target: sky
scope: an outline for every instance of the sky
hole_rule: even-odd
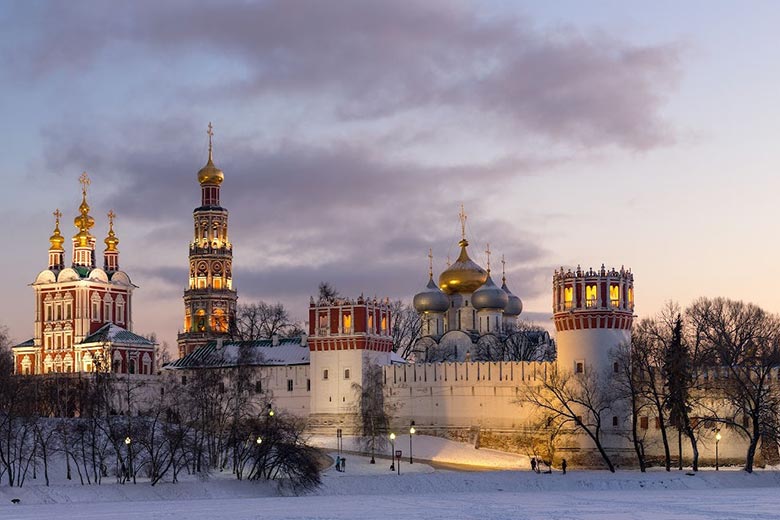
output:
[[[524,300],[524,317],[549,326],[552,271],[557,267],[628,267],[634,272],[638,316],[652,315],[670,299],[686,305],[700,296],[722,296],[751,302],[780,313],[780,288],[771,274],[779,254],[775,234],[780,104],[780,78],[776,64],[778,6],[775,2],[663,1],[642,3],[615,1],[500,2],[422,1],[145,1],[118,3],[85,0],[76,2],[3,2],[0,8],[0,145],[5,161],[0,194],[0,218],[7,225],[0,321],[18,342],[33,336],[33,293],[29,285],[45,266],[55,208],[63,211],[63,235],[70,237],[80,198],[79,174],[86,170],[92,179],[89,196],[99,246],[107,231],[107,211],[115,210],[121,265],[136,284],[134,330],[173,344],[183,321],[182,293],[187,282],[187,248],[192,236],[192,210],[200,204],[196,172],[207,162],[207,122],[214,122],[214,161],[226,173],[220,199],[230,213],[230,237],[234,247],[234,284],[241,302],[283,302],[300,321],[320,280],[330,282],[345,296],[367,295],[408,300],[427,283],[428,249],[432,247],[437,275],[458,252],[460,204],[466,207],[471,256],[483,265],[488,242],[495,273],[504,254],[509,288]]]

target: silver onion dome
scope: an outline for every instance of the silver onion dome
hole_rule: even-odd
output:
[[[429,312],[435,312],[439,313],[447,311],[450,304],[449,300],[445,293],[438,287],[431,277],[425,289],[414,296],[413,301],[414,308],[420,313]]]
[[[478,310],[489,309],[499,309],[503,310],[508,304],[508,296],[501,288],[497,287],[488,274],[487,280],[483,285],[472,294],[472,304],[474,308]]]
[[[523,308],[523,304],[520,298],[512,293],[507,286],[505,281],[504,281],[501,288],[508,296],[508,302],[504,310],[504,315],[509,316],[519,316],[522,312]]]

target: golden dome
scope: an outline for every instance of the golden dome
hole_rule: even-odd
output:
[[[488,278],[487,272],[477,264],[470,259],[467,252],[468,241],[464,238],[459,243],[461,251],[457,260],[444,271],[441,274],[439,278],[439,286],[441,290],[448,294],[461,293],[472,293],[486,282]]]
[[[207,164],[198,172],[198,180],[201,185],[220,185],[224,179],[224,175],[222,171],[214,165],[212,155],[213,145],[212,147],[213,127],[210,121],[209,123],[207,133],[209,137],[209,152]]]
[[[108,235],[105,239],[104,242],[107,246],[105,250],[106,252],[110,252],[117,251],[116,247],[120,242],[118,238],[117,238],[113,229],[113,220],[115,216],[112,210],[108,213],[109,223],[109,230]]]
[[[89,231],[94,225],[95,221],[89,214],[90,208],[86,200],[87,186],[91,183],[85,171],[80,178],[82,186],[82,201],[79,207],[79,216],[74,218],[74,226],[80,231],[73,237],[76,242],[76,247],[87,247],[92,237]]]
[[[51,247],[50,246],[50,250],[55,251],[64,251],[63,245],[65,241],[65,239],[61,234],[59,227],[59,221],[61,214],[58,208],[54,213],[55,217],[55,227],[53,233],[49,238]]]
[[[198,180],[201,185],[220,185],[224,179],[224,175],[222,171],[214,165],[210,151],[207,164],[198,171]]]

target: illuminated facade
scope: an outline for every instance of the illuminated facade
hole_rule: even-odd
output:
[[[47,269],[39,273],[32,285],[35,295],[35,321],[33,338],[13,348],[16,373],[32,375],[51,373],[90,372],[97,370],[131,374],[152,374],[155,364],[154,343],[132,332],[132,294],[135,287],[126,273],[120,270],[118,245],[119,241],[113,229],[115,213],[108,212],[109,228],[105,241],[103,269],[96,267],[96,239],[90,232],[96,221],[89,214],[90,208],[87,202],[87,191],[90,181],[85,172],[80,179],[82,186],[82,201],[74,224],[78,231],[72,238],[73,249],[71,266],[65,267],[64,239],[59,228],[61,213],[55,210],[55,227],[50,239]]]
[[[209,152],[207,164],[197,173],[202,197],[201,206],[194,210],[194,238],[189,247],[189,282],[184,294],[185,315],[183,332],[178,335],[178,349],[180,358],[213,339],[228,337],[235,322],[237,293],[232,286],[232,247],[228,235],[228,211],[220,206],[220,186],[224,179],[224,173],[213,164],[212,142],[213,132],[209,123]]]

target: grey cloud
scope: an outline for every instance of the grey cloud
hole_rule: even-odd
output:
[[[448,1],[392,2],[345,0],[334,2],[273,0],[265,2],[206,2],[195,8],[183,2],[110,4],[99,2],[59,3],[46,10],[21,11],[18,16],[39,17],[41,34],[32,41],[30,65],[40,74],[63,67],[79,72],[86,67],[98,67],[107,54],[134,52],[152,60],[200,57],[205,63],[217,59],[243,64],[243,79],[211,77],[204,84],[177,77],[174,81],[182,91],[208,94],[202,101],[216,96],[253,100],[261,96],[321,96],[340,118],[376,119],[401,112],[444,106],[465,112],[463,125],[481,124],[465,119],[476,112],[491,116],[480,123],[497,118],[558,142],[596,146],[613,144],[630,149],[647,149],[671,141],[671,132],[659,115],[665,92],[675,82],[681,49],[675,45],[636,45],[603,34],[568,28],[544,31],[518,15],[484,16],[474,4]]]

